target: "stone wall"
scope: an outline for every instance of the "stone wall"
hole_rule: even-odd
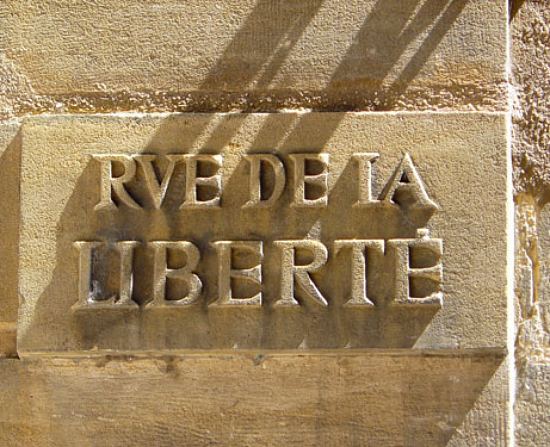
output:
[[[549,171],[549,123],[550,9],[544,0],[456,0],[150,1],[93,2],[10,0],[0,4],[0,259],[0,370],[4,385],[0,387],[0,438],[2,445],[463,445],[546,445],[550,442],[549,403],[550,316],[548,307],[550,256]],[[28,197],[44,186],[38,169],[48,170],[51,185],[60,174],[49,158],[62,152],[54,138],[69,147],[75,135],[84,139],[96,120],[123,122],[127,133],[111,130],[110,142],[134,132],[148,119],[163,120],[174,112],[215,114],[195,133],[197,143],[234,150],[247,136],[235,119],[216,118],[216,113],[266,112],[271,128],[264,126],[262,138],[273,145],[345,142],[346,119],[326,113],[322,122],[308,112],[374,112],[372,120],[386,119],[387,146],[400,137],[432,152],[454,150],[457,140],[475,153],[475,144],[503,149],[484,159],[479,176],[498,180],[507,139],[511,143],[515,210],[515,279],[484,272],[487,281],[469,282],[467,261],[458,281],[449,272],[450,296],[460,297],[411,340],[388,343],[382,336],[376,349],[347,349],[343,345],[321,350],[302,345],[289,349],[230,349],[224,344],[199,352],[178,351],[131,352],[88,345],[80,351],[60,334],[68,333],[53,312],[43,312],[29,344],[26,330],[37,321],[28,278],[47,260],[28,251],[29,242],[48,218]],[[465,242],[477,219],[493,231],[497,242],[507,224],[502,208],[482,207],[490,201],[467,193],[476,214],[455,222],[439,218],[440,226],[464,225]],[[429,186],[448,175],[460,175],[460,154],[446,166],[434,156],[430,163],[440,175],[427,179]],[[495,259],[480,240],[478,261],[497,272],[512,260],[501,251]],[[469,302],[493,282],[501,288],[497,300]],[[409,123],[417,119],[431,122],[433,137]],[[166,124],[155,140],[159,146],[173,138]],[[70,123],[75,130],[50,134],[56,123]],[[40,352],[35,346],[46,346],[55,333],[55,353]],[[484,193],[500,197],[497,183],[488,181]],[[64,287],[60,280],[48,289],[51,297]],[[500,248],[489,229],[485,244]],[[69,219],[56,227],[61,234],[70,227]],[[505,290],[515,280],[515,293],[507,298]],[[502,125],[512,116],[512,132]],[[52,204],[62,196],[51,193]]]

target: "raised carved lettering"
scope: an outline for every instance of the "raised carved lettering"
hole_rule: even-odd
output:
[[[263,257],[263,245],[261,241],[218,241],[213,243],[217,251],[218,257],[218,300],[213,304],[220,305],[261,305],[262,301],[262,293],[261,289],[262,277],[262,269],[261,264]],[[253,283],[259,291],[248,297],[234,297],[232,286],[232,280],[238,280]],[[240,254],[251,255],[258,261],[250,267],[235,268],[233,265],[233,257]]]
[[[336,240],[335,245],[336,254],[340,249],[349,248],[351,252],[351,296],[346,305],[375,305],[368,297],[367,292],[367,276],[366,257],[367,253],[374,254],[383,255],[384,251],[384,240]]]
[[[135,307],[138,305],[132,300],[133,284],[133,258],[134,248],[141,244],[136,241],[121,241],[114,244],[115,248],[119,255],[120,260],[119,281],[119,293],[107,298],[103,298],[96,296],[93,278],[93,267],[92,262],[94,250],[105,244],[100,242],[92,241],[80,241],[73,244],[79,251],[79,281],[78,300],[74,307],[75,309],[93,306],[110,307],[116,308],[127,307]]]
[[[289,156],[293,163],[294,169],[294,200],[291,206],[304,207],[326,207],[328,200],[328,175],[329,154],[323,153],[317,154],[290,154]]]
[[[442,256],[442,240],[429,237],[428,230],[418,231],[418,237],[413,239],[338,239],[333,244],[334,256],[345,250],[351,254],[351,261],[345,278],[350,280],[351,290],[346,306],[376,306],[368,293],[368,269],[378,269],[388,255],[393,262],[395,279],[393,305],[441,305],[443,301],[442,280],[443,273]],[[153,286],[152,298],[147,303],[147,307],[183,306],[198,302],[203,290],[203,282],[196,272],[202,257],[198,247],[190,241],[154,241],[145,244],[145,249],[152,250],[153,268],[151,279]],[[262,300],[264,245],[262,241],[217,241],[212,243],[216,251],[218,267],[218,295],[212,305],[262,305]],[[325,245],[315,240],[279,240],[272,243],[280,258],[280,292],[275,306],[300,306],[296,295],[297,286],[304,296],[323,306],[328,306],[328,301],[318,288],[311,275],[327,264],[329,253]],[[135,248],[141,244],[137,241],[120,241],[112,244],[119,258],[119,288],[117,293],[109,297],[101,296],[101,291],[105,289],[93,276],[92,259],[103,262],[99,254],[106,246],[104,242],[90,241],[80,241],[73,244],[79,251],[79,277],[78,300],[74,308],[111,307],[135,307],[136,303],[132,299],[134,279],[133,265]],[[186,291],[184,296],[167,298],[167,281],[179,281]],[[169,265],[169,253],[183,255],[185,259],[184,265],[176,268]],[[245,296],[236,296],[233,287],[239,281],[246,286]],[[340,267],[342,263],[337,257],[333,259]]]
[[[223,164],[223,159],[221,155],[205,155],[184,155],[186,166],[186,188],[185,201],[180,208],[200,208],[219,207],[221,200],[222,178],[219,170]],[[214,173],[201,175],[198,168],[202,166],[206,169],[213,169]],[[204,188],[205,194],[209,189],[210,198],[201,198],[199,194],[200,188]]]
[[[281,297],[276,304],[280,306],[294,306],[299,304],[295,297],[295,282],[299,285],[305,294],[316,302],[324,306],[329,305],[311,278],[310,273],[317,271],[327,262],[328,256],[327,248],[320,242],[312,240],[287,240],[285,241],[275,241],[274,245],[280,249],[281,257],[281,279],[280,283],[281,291]],[[297,250],[303,250],[308,252],[314,257],[310,263],[303,265],[297,265],[296,260],[296,254]]]
[[[274,155],[268,154],[250,154],[245,156],[250,165],[250,200],[244,205],[248,207],[258,206],[263,207],[270,207],[279,199],[283,192],[286,180],[284,166],[280,159]],[[262,198],[262,178],[265,174],[262,169],[262,162],[272,170],[273,178],[273,184],[270,196],[267,198]]]
[[[160,209],[166,195],[170,181],[174,172],[175,165],[178,161],[182,160],[182,156],[178,155],[168,155],[167,158],[169,163],[160,183],[154,170],[153,162],[157,157],[154,155],[145,154],[147,155],[136,155],[135,158],[140,167],[142,168],[147,186],[152,198],[153,204],[155,209]]]
[[[148,303],[148,307],[182,306],[192,304],[198,300],[202,290],[202,282],[198,275],[194,272],[198,265],[200,260],[200,253],[198,248],[192,243],[188,241],[155,241],[147,244],[153,248],[154,252],[153,283],[153,299]],[[187,286],[187,295],[176,299],[167,299],[166,294],[166,284],[168,280],[181,281]],[[178,251],[186,256],[185,265],[179,268],[170,268],[168,265],[168,250]]]
[[[169,163],[160,179],[155,169],[158,156],[150,154],[132,155],[93,155],[100,164],[100,201],[95,205],[95,210],[116,210],[119,204],[135,209],[142,209],[140,202],[128,191],[127,184],[136,181],[136,164],[141,167],[145,184],[155,209],[161,209],[173,178],[176,165],[181,162],[185,163],[185,186],[184,199],[180,209],[217,208],[221,207],[223,178],[220,171],[223,166],[223,155],[195,154],[169,154],[165,156]],[[437,204],[429,197],[423,182],[409,154],[405,154],[377,200],[373,196],[372,175],[373,165],[379,158],[379,153],[356,153],[351,156],[356,165],[358,196],[353,207],[362,208],[380,204],[399,206],[404,209],[425,210],[437,210]],[[293,199],[290,206],[310,208],[327,207],[328,201],[329,153],[296,153],[287,155],[293,166]],[[271,154],[249,154],[244,156],[250,167],[249,187],[250,197],[243,207],[272,207],[282,196],[287,182],[284,164],[278,156]]]
[[[420,229],[417,238],[371,239],[360,238],[338,239],[327,246],[308,233],[308,239],[271,240],[269,245],[260,240],[220,240],[211,242],[217,258],[217,295],[210,306],[262,306],[264,297],[263,280],[264,247],[277,251],[265,259],[269,266],[277,253],[280,263],[278,271],[279,293],[272,301],[276,306],[301,306],[305,298],[326,308],[332,298],[323,294],[316,283],[321,278],[330,280],[337,274],[349,281],[350,293],[344,302],[345,306],[378,306],[377,297],[370,297],[371,283],[378,277],[391,278],[391,273],[379,275],[375,269],[385,269],[393,262],[395,279],[392,305],[441,305],[443,301],[442,281],[443,273],[443,240],[430,238],[428,229]],[[167,154],[164,162],[154,154],[132,155],[98,155],[92,157],[100,164],[100,199],[93,209],[114,211],[123,206],[136,210],[142,209],[142,191],[150,196],[144,203],[151,203],[156,211],[162,209],[170,190],[181,195],[180,210],[221,208],[223,155],[197,154]],[[73,243],[79,252],[78,298],[74,308],[135,308],[138,304],[132,299],[134,284],[134,250],[141,242],[124,240],[116,242],[81,241]],[[137,290],[138,301],[149,308],[191,305],[203,298],[210,302],[212,297],[203,296],[203,281],[199,275],[203,255],[192,241],[166,240],[147,242],[142,251],[152,250],[153,267],[151,273],[152,293],[149,297]],[[374,218],[378,206],[383,211],[389,205],[409,209],[430,210],[425,215],[428,219],[437,206],[429,196],[410,155],[404,155],[377,200],[373,192],[373,166],[380,154],[372,152],[358,152],[351,155],[358,188],[357,199],[351,195],[347,205],[355,208],[352,214],[365,213],[365,218]],[[300,208],[328,207],[329,153],[293,153],[284,156],[291,162],[294,188],[289,205],[296,208],[290,216],[299,219]],[[243,155],[249,166],[249,198],[243,207],[276,209],[287,185],[285,166],[281,157],[268,153]],[[118,257],[118,288],[112,293],[114,281],[94,272],[94,264],[101,270],[111,268],[114,251]],[[185,164],[185,188],[169,187],[176,177],[178,163]],[[315,228],[319,221],[311,221],[308,228]],[[211,277],[211,273],[201,273],[205,280]],[[346,225],[346,216],[342,214],[342,225]],[[334,251],[329,264],[329,248]]]
[[[372,165],[379,157],[379,153],[356,153],[351,157],[357,162],[358,172],[358,182],[359,186],[358,193],[358,199],[354,206],[358,207],[371,205],[380,201],[372,198]]]
[[[427,193],[422,180],[415,167],[409,154],[407,152],[403,157],[400,163],[392,176],[384,188],[380,196],[380,200],[386,203],[392,204],[396,204],[403,208],[413,207],[419,209],[437,209],[437,205],[430,198]]]
[[[441,261],[443,248],[442,239],[431,239],[427,230],[419,230],[417,239],[394,239],[388,241],[388,248],[394,257],[395,265],[395,294],[394,305],[428,304],[441,306],[443,302],[443,294],[441,288],[441,284],[443,276],[443,267]],[[414,280],[423,280],[429,283],[428,288],[433,291],[423,296],[416,296],[418,292],[413,294],[413,284]],[[413,250],[417,250],[421,253],[418,267],[413,265]]]
[[[134,178],[136,171],[136,164],[132,157],[125,155],[96,155],[92,157],[99,162],[101,171],[100,184],[100,200],[95,207],[95,210],[112,210],[117,208],[112,196],[114,190],[119,201],[130,208],[137,209],[142,208],[128,192],[124,185]],[[123,174],[116,176],[114,174],[114,163],[118,163],[123,169]]]

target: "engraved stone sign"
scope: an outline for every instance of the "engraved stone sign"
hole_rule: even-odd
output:
[[[279,113],[275,114],[189,114],[110,117],[80,116],[29,119],[22,130],[22,223],[20,247],[21,299],[19,347],[21,352],[132,351],[195,349],[298,349],[450,347],[505,346],[506,334],[506,257],[508,189],[504,114],[457,114]]]

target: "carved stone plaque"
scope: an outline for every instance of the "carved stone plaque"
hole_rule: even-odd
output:
[[[28,119],[22,129],[22,221],[20,247],[21,307],[19,325],[20,352],[128,351],[238,349],[433,348],[504,346],[506,342],[508,181],[505,117],[501,114],[397,114],[280,113],[274,114],[211,114],[49,117]]]

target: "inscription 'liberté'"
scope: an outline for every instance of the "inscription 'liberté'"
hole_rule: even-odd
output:
[[[304,297],[321,306],[329,306],[331,301],[317,285],[312,275],[326,265],[331,256],[347,254],[350,268],[347,273],[351,291],[345,306],[376,306],[369,294],[367,267],[371,258],[383,256],[392,258],[394,284],[391,305],[441,305],[443,300],[442,283],[442,240],[430,237],[428,229],[420,228],[416,238],[390,239],[336,239],[330,247],[315,239],[294,239],[276,240],[268,245],[260,240],[211,240],[217,256],[217,297],[209,306],[262,306],[264,250],[276,250],[280,256],[279,277],[279,295],[274,306],[300,306]],[[151,276],[152,296],[140,301],[145,308],[194,305],[203,297],[203,280],[196,271],[203,256],[195,242],[187,240],[159,240],[144,242],[129,240],[110,242],[87,240],[73,242],[79,253],[79,274],[78,299],[72,309],[126,309],[140,307],[134,296],[134,268],[135,248],[142,246],[151,253],[153,260]],[[144,210],[144,205],[133,196],[127,185],[131,182],[141,181],[154,209],[162,209],[177,166],[183,165],[185,179],[181,203],[176,210],[206,210],[220,208],[224,199],[223,156],[219,154],[170,154],[163,156],[141,154],[137,155],[92,155],[99,168],[99,199],[94,208],[96,212],[117,213],[123,207],[136,211]],[[295,153],[282,157],[269,153],[243,155],[248,165],[248,200],[241,205],[248,209],[273,207],[282,200],[287,189],[291,190],[289,207],[312,209],[331,206],[329,195],[330,157],[328,153]],[[405,154],[386,183],[378,197],[374,197],[372,183],[374,166],[379,157],[378,153],[356,153],[352,155],[358,188],[354,208],[369,210],[378,207],[403,207],[406,201],[408,209],[433,211],[438,207],[429,196],[422,180],[410,156]],[[118,292],[107,296],[101,296],[93,268],[101,249],[109,244],[118,255]],[[182,282],[187,293],[174,299],[167,296],[168,281]],[[256,263],[245,268],[233,265],[234,254],[247,254]],[[183,254],[186,264],[177,268],[170,267],[169,254],[175,252]],[[232,285],[240,281],[246,283],[255,291],[245,296],[239,296]],[[430,284],[429,292],[419,295],[410,285],[416,279]],[[411,253],[417,249],[429,254],[429,259],[416,266]],[[163,175],[159,175],[158,163],[162,157],[165,164]],[[307,253],[309,262],[299,262],[299,253]],[[301,293],[300,298],[295,295],[298,287]]]

